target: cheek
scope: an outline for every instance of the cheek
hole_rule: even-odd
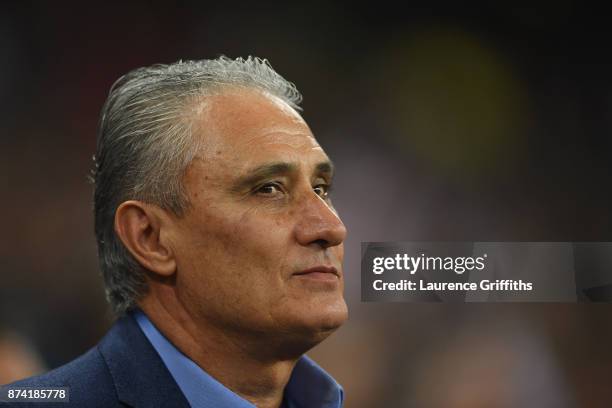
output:
[[[237,215],[231,216],[227,213],[220,214],[210,213],[193,222],[197,227],[189,229],[187,241],[183,243],[183,253],[179,254],[179,270],[196,280],[204,278],[209,281],[214,281],[217,288],[221,286],[239,287],[247,285],[257,286],[259,282],[269,284],[271,280],[276,280],[281,278],[286,267],[286,255],[289,235],[281,220],[276,219],[272,220],[266,218],[254,211],[247,211]]]
[[[202,217],[198,222],[199,227],[191,229],[184,243],[183,253],[177,254],[179,296],[198,314],[207,318],[228,321],[239,321],[243,315],[251,316],[254,325],[264,322],[270,308],[279,303],[284,295],[285,278],[290,270],[287,258],[288,229],[284,229],[275,222],[263,222],[261,214],[250,212],[235,217],[208,215],[205,221]]]
[[[341,244],[334,248],[334,250],[339,261],[342,262],[344,257],[344,244]]]
[[[277,217],[266,217],[256,211],[250,211],[245,213],[240,217],[239,221],[228,227],[228,231],[232,231],[232,241],[233,247],[228,250],[236,259],[240,259],[245,272],[251,275],[245,278],[252,282],[260,280],[281,282],[286,274],[288,267],[288,251],[290,244],[290,230],[285,222]]]

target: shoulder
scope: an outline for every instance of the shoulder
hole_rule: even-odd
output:
[[[123,407],[128,406],[148,408],[169,406],[178,407],[190,407],[179,387],[156,351],[134,319],[130,316],[123,316],[117,320],[98,345],[76,359],[65,365],[40,376],[32,377],[9,385],[9,387],[69,387],[70,407]],[[27,407],[40,407],[41,403],[28,403],[15,402],[13,406],[22,408]],[[42,405],[49,406],[66,407],[65,403],[47,404]]]
[[[113,381],[105,362],[96,346],[81,356],[63,366],[41,375],[28,378],[5,386],[10,388],[29,387],[43,388],[58,387],[69,387],[69,394],[70,406],[105,407],[111,407],[118,404],[117,395]],[[15,403],[15,407],[25,407],[31,404]],[[32,406],[38,407],[41,403],[32,403]],[[58,402],[58,407],[67,405]]]

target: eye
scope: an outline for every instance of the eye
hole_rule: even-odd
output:
[[[255,189],[255,193],[261,195],[268,196],[272,196],[283,192],[282,185],[276,182],[270,182],[265,184],[264,184]]]
[[[318,195],[323,198],[328,198],[329,194],[331,190],[331,185],[327,184],[319,184],[313,187],[313,191]]]

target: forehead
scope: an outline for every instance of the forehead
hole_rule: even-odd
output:
[[[231,161],[234,168],[257,164],[267,161],[305,162],[327,160],[327,157],[317,142],[307,124],[296,111],[278,97],[257,90],[245,89],[229,89],[218,94],[207,97],[197,109],[194,129],[201,145],[199,157],[207,162]]]

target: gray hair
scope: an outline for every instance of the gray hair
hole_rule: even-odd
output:
[[[184,172],[197,153],[199,140],[192,134],[193,106],[197,102],[228,87],[245,87],[260,90],[279,97],[295,109],[300,110],[301,95],[294,85],[276,73],[267,60],[254,57],[232,59],[222,56],[216,59],[193,61],[179,61],[168,65],[160,64],[136,69],[123,76],[115,82],[102,109],[93,168],[95,232],[100,265],[105,284],[107,298],[116,314],[121,314],[133,308],[140,297],[147,292],[146,271],[133,257],[115,233],[114,220],[116,210],[122,202],[132,199],[154,204],[181,217],[189,205],[182,183]]]

